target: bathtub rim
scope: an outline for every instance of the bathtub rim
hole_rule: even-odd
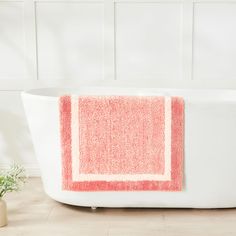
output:
[[[110,96],[115,95],[120,96],[172,96],[183,97],[187,101],[212,102],[236,102],[236,89],[201,89],[185,88],[181,89],[177,88],[150,88],[146,87],[142,88],[138,87],[133,87],[99,86],[82,86],[77,88],[65,87],[45,87],[33,89],[26,90],[21,92],[21,96],[28,96],[34,98],[51,101],[57,101],[60,96],[67,95],[79,95]]]

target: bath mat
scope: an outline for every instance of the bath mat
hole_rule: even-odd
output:
[[[79,191],[139,191],[148,190],[171,191],[180,191],[182,187],[183,137],[184,113],[184,102],[182,98],[176,97],[132,96],[62,96],[59,100],[62,162],[62,186],[64,190]]]

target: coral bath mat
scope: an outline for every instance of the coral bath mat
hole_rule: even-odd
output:
[[[183,137],[184,115],[184,103],[182,98],[174,97],[136,96],[63,96],[59,98],[60,116],[61,147],[62,151],[62,185],[64,190],[79,191],[136,191],[148,190],[171,191],[180,191],[182,187]]]

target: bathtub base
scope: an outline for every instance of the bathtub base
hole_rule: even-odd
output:
[[[206,199],[197,199],[197,197],[190,199],[182,199],[180,194],[178,198],[176,192],[170,193],[168,197],[163,191],[158,197],[160,192],[64,192],[58,193],[46,192],[48,196],[57,201],[65,204],[84,207],[89,207],[93,210],[95,210],[99,207],[112,208],[189,208],[206,209],[229,208],[236,208],[236,199],[230,199],[232,200],[227,199],[227,201],[223,198],[216,201],[214,197]]]

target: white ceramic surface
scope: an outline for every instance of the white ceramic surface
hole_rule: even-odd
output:
[[[89,87],[91,88],[67,89],[37,89],[21,93],[38,161],[41,171],[44,187],[47,194],[57,201],[75,205],[86,206],[109,207],[175,207],[208,208],[236,207],[236,190],[235,186],[236,180],[236,90],[191,90],[159,89],[155,88],[151,89],[139,88],[103,88]],[[185,101],[185,149],[184,172],[184,189],[180,192],[162,192],[158,191],[120,192],[115,191],[105,192],[78,192],[62,191],[61,186],[61,162],[58,101],[59,96],[65,94],[76,94],[127,95],[161,95],[182,96]]]

